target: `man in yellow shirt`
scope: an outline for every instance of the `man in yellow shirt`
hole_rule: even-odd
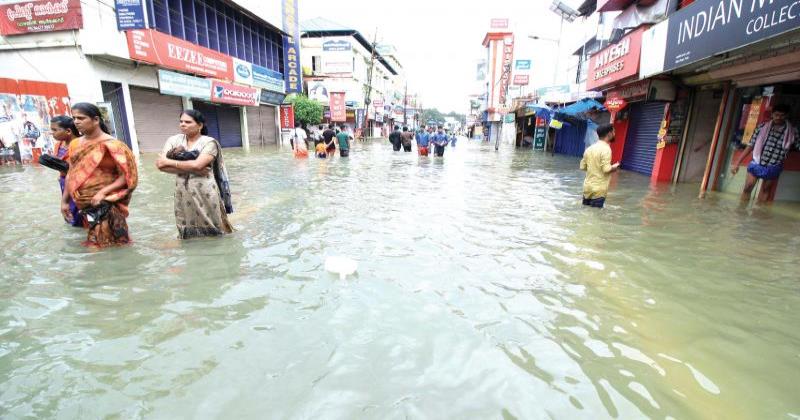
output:
[[[607,193],[611,175],[614,172],[618,170],[620,163],[611,164],[612,152],[609,144],[614,141],[614,137],[615,133],[611,124],[605,124],[600,126],[596,129],[599,139],[596,143],[586,149],[580,164],[580,169],[587,172],[583,188],[583,205],[599,208],[603,207]]]

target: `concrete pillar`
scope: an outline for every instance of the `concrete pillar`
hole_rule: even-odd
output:
[[[243,106],[240,109],[240,119],[242,138],[242,144],[244,152],[250,152],[249,136],[249,132],[247,122],[247,107]]]
[[[188,97],[182,97],[182,106],[184,110],[189,110],[193,109],[193,104],[190,98]]]
[[[133,110],[130,91],[129,84],[122,81],[121,85],[126,118],[131,142],[131,150],[138,161],[140,155],[138,140],[134,118]]]

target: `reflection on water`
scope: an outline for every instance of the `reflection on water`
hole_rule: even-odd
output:
[[[44,168],[0,168],[0,214],[3,255],[0,288],[0,413],[13,418],[398,418],[798,418],[800,410],[796,381],[800,374],[799,207],[787,204],[755,209],[739,207],[735,196],[717,195],[698,201],[695,186],[649,188],[647,179],[627,171],[616,178],[605,212],[582,208],[579,202],[582,178],[575,159],[461,143],[442,160],[392,152],[387,144],[357,145],[349,160],[293,160],[287,152],[227,153],[237,211],[231,219],[238,232],[224,238],[177,242],[172,209],[172,179],[153,170],[153,156],[145,156],[129,222],[135,243],[129,247],[94,252],[79,246],[83,234],[59,222],[56,175]],[[359,260],[358,274],[343,281],[323,271],[324,257],[339,254]]]

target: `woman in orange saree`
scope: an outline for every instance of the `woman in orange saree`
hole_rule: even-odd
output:
[[[70,150],[70,165],[66,182],[68,194],[73,199],[84,218],[84,226],[88,228],[86,246],[103,247],[130,243],[130,238],[126,218],[128,214],[128,206],[133,190],[137,187],[138,175],[135,159],[130,149],[123,143],[110,136],[98,108],[91,103],[78,103],[72,106],[72,112],[75,125],[83,135],[74,150]],[[62,212],[69,212],[68,202],[62,201]]]

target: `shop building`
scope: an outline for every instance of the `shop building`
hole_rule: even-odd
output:
[[[676,159],[672,181],[677,182],[699,183],[701,196],[711,189],[740,194],[746,177],[746,168],[741,168],[735,176],[731,174],[731,168],[740,158],[758,124],[770,119],[772,108],[778,104],[787,104],[793,109],[787,120],[796,127],[800,124],[800,4],[789,1],[760,2],[740,1],[721,2],[706,0],[697,0],[686,5],[649,30],[645,36],[647,46],[642,57],[642,71],[646,74],[670,75],[679,84],[686,87],[690,100],[685,124],[676,144]],[[772,193],[774,200],[800,201],[800,152],[790,151],[784,163],[783,171]],[[717,25],[699,23],[703,16],[722,16]],[[743,164],[749,164],[749,156]]]
[[[54,82],[66,85],[71,103],[88,102],[100,104],[109,111],[109,122],[115,136],[129,144],[136,153],[160,151],[169,134],[178,132],[177,119],[183,109],[196,108],[206,114],[209,129],[225,147],[245,147],[277,143],[277,105],[282,101],[285,92],[283,43],[285,34],[271,23],[280,20],[280,10],[251,1],[203,0],[146,0],[119,10],[105,2],[69,0],[65,17],[80,22],[69,27],[44,28],[43,32],[8,32],[7,28],[13,15],[3,11],[3,45],[0,49],[0,60],[4,63],[0,77]]]

